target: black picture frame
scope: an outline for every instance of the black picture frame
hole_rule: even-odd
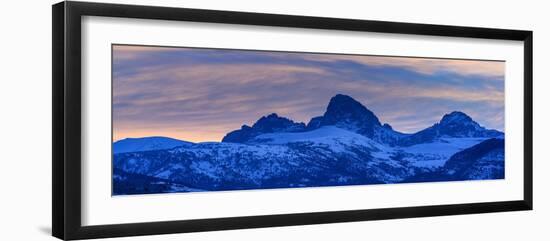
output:
[[[532,31],[451,26],[345,19],[207,10],[82,2],[66,2],[58,3],[52,6],[53,42],[52,47],[53,111],[52,190],[52,235],[64,240],[191,232],[298,225],[421,217],[526,210],[533,210],[532,170],[533,166],[532,156],[533,88],[532,73],[533,35]],[[82,226],[81,221],[81,87],[81,20],[82,16],[95,16],[201,22],[319,29],[359,31],[434,36],[444,36],[523,41],[524,47],[524,189],[523,199],[497,202],[471,203],[412,207],[306,213],[171,221],[91,226]]]

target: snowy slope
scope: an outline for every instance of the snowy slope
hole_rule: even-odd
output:
[[[256,137],[250,141],[251,143],[274,144],[285,144],[295,142],[302,142],[306,141],[313,142],[320,142],[324,141],[328,139],[338,139],[342,138],[349,139],[368,139],[363,136],[353,132],[349,131],[333,126],[325,126],[318,129],[311,131],[306,132],[288,133],[275,133],[263,134]]]
[[[405,179],[401,182],[423,182],[446,181],[475,180],[503,179],[505,175],[504,164],[505,155],[504,144],[505,140],[501,138],[492,138],[483,141],[471,147],[465,149],[454,154],[446,161],[444,165],[430,172],[418,173]]]
[[[372,150],[379,151],[387,149],[387,147],[364,136],[335,126],[323,126],[321,128],[306,132],[288,133],[273,133],[260,135],[249,141],[248,143],[263,144],[277,145],[293,143],[308,143],[327,146],[332,150],[337,152],[346,150],[346,147],[353,146],[359,146],[366,147]]]
[[[395,149],[396,152],[405,155],[404,159],[408,161],[413,165],[419,167],[426,167],[430,168],[443,166],[448,159],[454,154],[467,148],[475,145],[487,139],[485,138],[442,138],[433,142],[418,144],[406,147],[400,147]]]
[[[309,132],[287,133],[273,133],[260,135],[250,141],[250,143],[257,143],[275,145],[303,142],[314,143],[321,145],[326,145],[335,151],[345,151],[346,147],[350,147],[361,146],[370,148],[372,156],[379,159],[385,159],[392,162],[392,157],[399,154],[404,156],[403,160],[409,161],[412,165],[420,167],[441,167],[453,154],[486,140],[486,138],[442,138],[433,142],[414,145],[406,147],[391,147],[387,145],[381,144],[362,135],[333,126],[325,126]]]
[[[136,152],[145,151],[166,149],[170,149],[175,147],[189,145],[193,143],[166,137],[144,137],[142,138],[128,138],[117,141],[113,143],[113,152],[114,154],[130,152]]]

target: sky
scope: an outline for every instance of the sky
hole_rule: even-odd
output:
[[[261,117],[273,113],[307,124],[311,118],[323,114],[331,97],[337,94],[346,94],[356,99],[377,115],[381,122],[390,124],[395,130],[407,133],[413,133],[437,123],[444,114],[454,111],[462,111],[487,128],[504,131],[504,83],[505,61],[491,61],[333,54],[217,49],[162,47],[125,45],[113,45],[113,141],[131,137],[165,136],[193,142],[220,141],[226,133],[238,129],[244,124],[251,125]]]

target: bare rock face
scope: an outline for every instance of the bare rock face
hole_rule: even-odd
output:
[[[281,132],[298,132],[303,131],[307,128],[304,123],[297,123],[287,118],[281,117],[274,113],[271,114],[266,116],[261,117],[252,127],[245,125],[242,126],[241,129],[233,131],[227,134],[222,140],[222,142],[244,143],[253,138],[259,135],[268,133]]]

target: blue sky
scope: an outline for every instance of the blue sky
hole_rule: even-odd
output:
[[[272,112],[306,124],[312,117],[322,115],[331,97],[339,93],[349,95],[362,103],[379,117],[382,122],[391,124],[398,131],[412,133],[437,123],[444,114],[457,110],[465,112],[482,125],[489,128],[504,130],[504,62],[496,61],[461,60],[372,56],[208,49],[113,45],[113,127],[115,140],[128,137],[165,136],[196,142],[207,141],[219,141],[228,132],[246,124],[251,125],[262,116]]]

